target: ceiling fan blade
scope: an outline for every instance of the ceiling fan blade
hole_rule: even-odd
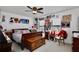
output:
[[[43,10],[43,8],[38,8],[38,10]]]
[[[44,14],[42,13],[44,12],[39,11],[36,12]]]
[[[29,6],[26,6],[30,9],[33,9]]]

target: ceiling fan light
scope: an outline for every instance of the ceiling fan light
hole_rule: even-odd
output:
[[[33,11],[33,14],[36,14],[37,12],[38,11]]]

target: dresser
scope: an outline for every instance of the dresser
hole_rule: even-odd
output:
[[[5,44],[0,44],[0,52],[11,52],[12,51],[11,46],[12,48],[12,43],[9,43]]]
[[[74,52],[79,52],[79,38],[75,37],[73,37],[73,39],[72,50]]]
[[[10,52],[11,51],[12,43],[10,39],[8,37],[8,35],[7,37],[4,33],[3,34],[1,30],[0,32],[0,52]]]
[[[73,32],[73,36],[72,39],[73,37],[72,49],[73,52],[79,52],[79,31],[75,31]]]

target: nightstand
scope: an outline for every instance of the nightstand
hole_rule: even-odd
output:
[[[9,43],[5,44],[0,44],[0,52],[11,52],[12,50],[12,43]]]
[[[5,32],[6,35],[11,39],[12,39],[12,32]]]

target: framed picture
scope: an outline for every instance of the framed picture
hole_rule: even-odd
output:
[[[62,17],[61,26],[62,27],[70,27],[71,15],[65,15]]]
[[[2,18],[2,22],[5,22],[5,15],[3,15]]]
[[[14,22],[16,23],[20,23],[19,22],[18,18],[14,18]]]
[[[10,17],[10,21],[8,22],[13,23],[19,23],[19,19],[14,17]]]
[[[29,24],[29,19],[20,19],[20,23],[27,24]]]

